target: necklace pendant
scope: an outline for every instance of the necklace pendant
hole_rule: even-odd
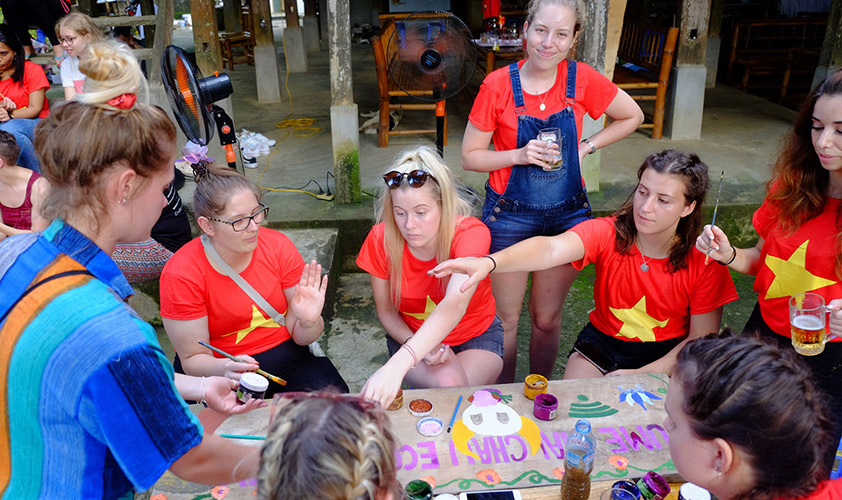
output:
[[[542,102],[539,106],[539,108],[542,112],[543,111],[546,109],[546,105],[543,103]]]
[[[649,266],[645,263],[644,263],[640,265],[640,269],[644,272],[646,272],[649,270]]]

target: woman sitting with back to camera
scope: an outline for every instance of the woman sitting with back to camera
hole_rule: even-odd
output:
[[[824,396],[815,383],[803,359],[790,349],[770,344],[750,334],[734,337],[729,332],[693,340],[682,349],[668,388],[665,404],[667,415],[663,426],[669,433],[670,455],[677,471],[688,481],[707,489],[721,500],[842,500],[842,479],[827,480],[830,471],[825,458],[834,447],[831,430],[832,426]]]
[[[564,379],[595,378],[611,371],[614,375],[673,371],[677,352],[689,340],[719,329],[723,305],[738,298],[727,268],[717,265],[705,265],[705,255],[694,250],[695,239],[701,229],[702,206],[709,183],[707,167],[694,153],[666,150],[648,156],[638,170],[638,184],[621,208],[611,217],[588,220],[557,236],[531,238],[489,256],[449,261],[441,264],[432,271],[436,277],[461,272],[469,276],[463,287],[471,286],[492,272],[533,271],[570,263],[578,270],[593,262],[596,268],[594,291],[595,306],[570,355],[564,373]]]
[[[390,360],[369,378],[361,392],[365,397],[389,406],[404,379],[415,388],[434,387],[476,386],[494,383],[502,368],[503,334],[488,280],[478,280],[469,287],[463,287],[464,275],[454,275],[448,279],[435,279],[427,273],[437,263],[452,257],[485,255],[491,242],[489,231],[477,218],[470,217],[471,205],[460,197],[450,171],[432,148],[420,147],[400,154],[383,177],[385,182],[376,201],[378,222],[367,236],[357,259],[358,266],[370,274],[377,314],[385,330]]]
[[[163,323],[177,354],[174,364],[177,370],[195,376],[220,375],[239,380],[243,373],[260,368],[287,381],[287,386],[270,383],[267,398],[276,392],[314,390],[331,387],[346,393],[349,388],[327,357],[314,356],[307,346],[317,340],[324,329],[322,314],[328,277],[321,277],[321,266],[314,261],[306,265],[298,251],[285,234],[261,226],[270,208],[260,201],[261,191],[236,170],[201,161],[193,166],[196,174],[196,189],[194,193],[194,212],[203,236],[186,244],[171,257],[161,273],[160,292]],[[254,301],[230,276],[231,272],[239,274],[275,311],[268,311]],[[200,340],[240,358],[244,362],[235,362],[219,355],[200,345]]]

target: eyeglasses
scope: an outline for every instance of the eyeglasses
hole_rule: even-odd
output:
[[[400,186],[403,179],[406,178],[408,186],[415,188],[420,188],[425,184],[428,178],[438,183],[431,173],[421,170],[416,169],[408,173],[404,173],[396,171],[391,171],[382,176],[389,189],[396,189]]]
[[[60,38],[59,40],[61,45],[72,45],[78,37],[79,36],[74,36],[70,37]]]
[[[243,231],[248,228],[249,224],[253,221],[256,225],[260,225],[266,218],[270,208],[261,202],[257,202],[261,207],[251,215],[238,218],[234,220],[224,220],[212,217],[205,217],[208,219],[214,221],[231,225],[234,231],[239,232]]]

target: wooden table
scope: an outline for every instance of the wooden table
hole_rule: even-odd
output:
[[[422,478],[434,485],[435,494],[492,489],[521,489],[525,500],[559,499],[564,462],[564,449],[567,432],[572,430],[578,418],[589,418],[597,441],[597,450],[592,478],[593,485],[591,498],[598,499],[599,493],[619,479],[635,479],[652,469],[671,481],[680,480],[669,456],[667,433],[662,424],[665,417],[664,402],[668,380],[665,373],[574,381],[549,381],[548,392],[559,399],[556,419],[549,421],[538,420],[533,414],[533,402],[523,396],[523,383],[494,386],[492,392],[503,400],[489,406],[495,414],[512,413],[504,405],[521,416],[521,427],[517,432],[501,435],[474,433],[471,414],[480,408],[467,401],[478,387],[404,391],[404,407],[389,414],[393,428],[401,441],[397,452],[398,479],[403,483]],[[443,433],[433,437],[422,436],[417,429],[419,418],[410,414],[406,408],[413,399],[425,398],[434,404],[430,417],[440,418],[446,428],[460,394],[463,398],[452,433]],[[265,435],[268,424],[268,407],[245,414],[231,417],[219,427],[217,434]],[[183,482],[168,473],[155,485],[152,494],[162,493],[170,500],[209,498],[210,488]],[[255,480],[226,485],[225,499],[251,498],[256,486]],[[261,445],[261,441],[238,440],[242,444]],[[507,431],[506,427],[496,429],[487,428],[489,432]],[[517,418],[510,418],[508,426]]]
[[[475,40],[474,45],[476,46],[478,55],[477,61],[477,65],[487,75],[496,69],[497,59],[504,61],[508,64],[525,58],[525,52],[519,39],[516,45],[508,45],[500,46],[498,51],[492,50],[492,47],[485,43],[480,43]]]

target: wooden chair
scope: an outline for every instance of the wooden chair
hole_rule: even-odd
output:
[[[405,91],[397,86],[388,73],[388,64],[380,36],[373,36],[370,41],[374,52],[379,95],[379,112],[378,147],[388,147],[389,135],[437,134],[436,128],[426,129],[414,129],[390,130],[390,110],[428,110],[433,111],[432,117],[435,121],[436,102],[421,102],[411,96],[432,96],[432,90],[415,90]],[[445,112],[443,135],[443,144],[447,146],[447,121]],[[401,97],[408,97],[415,102],[409,103],[398,103],[393,101]]]
[[[666,95],[668,87],[671,67],[679,30],[675,27],[668,28],[647,24],[626,22],[623,27],[618,52],[618,58],[644,68],[645,71],[633,71],[620,65],[615,66],[613,81],[622,89],[631,90],[630,95],[636,101],[654,101],[654,111],[650,122],[644,121],[639,128],[652,128],[651,139],[661,139],[663,132],[663,123]]]
[[[219,33],[219,37],[222,62],[223,66],[227,64],[232,72],[235,64],[254,64],[254,53],[255,41],[252,35],[253,29],[253,20],[250,11],[250,5],[241,6],[241,23],[242,31],[238,33],[227,33],[223,32]]]

